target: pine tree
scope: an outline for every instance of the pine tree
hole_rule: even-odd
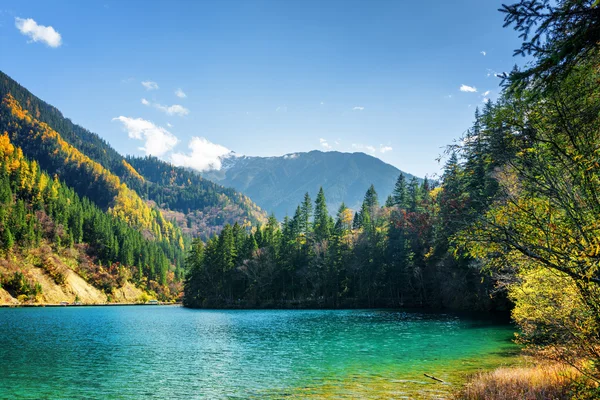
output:
[[[302,233],[307,234],[311,231],[311,226],[310,222],[312,214],[312,201],[308,192],[306,192],[302,203],[300,207],[301,211],[300,222],[300,229]]]
[[[9,251],[13,248],[14,244],[14,238],[12,233],[9,227],[6,224],[2,224],[4,225],[2,231],[0,231],[0,240],[2,243],[2,247],[4,251]]]
[[[314,223],[313,227],[315,237],[315,241],[319,242],[328,239],[330,235],[331,231],[330,221],[330,217],[328,213],[324,192],[322,186],[319,191],[315,202]]]
[[[393,203],[398,207],[403,209],[407,208],[408,200],[407,187],[405,177],[403,173],[400,173],[397,180],[392,194],[393,198]]]

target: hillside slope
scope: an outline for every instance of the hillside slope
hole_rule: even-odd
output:
[[[266,212],[274,212],[277,218],[281,219],[286,215],[293,215],[296,207],[302,200],[307,191],[314,200],[321,186],[323,186],[327,200],[329,212],[334,215],[342,202],[354,210],[359,209],[365,193],[372,183],[383,201],[391,193],[398,177],[401,172],[410,180],[412,175],[405,173],[375,157],[362,153],[352,153],[311,151],[311,152],[290,154],[279,157],[228,157],[223,160],[222,170],[204,172],[202,176],[226,186],[230,186],[248,196]]]
[[[144,201],[149,201],[165,214],[176,220],[184,232],[207,238],[219,230],[227,223],[237,222],[243,225],[266,221],[266,214],[247,197],[232,189],[228,189],[189,172],[153,157],[141,158],[125,158],[116,151],[102,138],[65,118],[59,110],[38,98],[7,75],[0,71],[0,100],[11,96],[10,106],[16,105],[39,125],[54,132],[52,135],[59,144],[53,144],[54,150],[58,147],[62,150],[72,148],[86,157],[94,165],[92,169],[97,170],[101,167],[116,177]],[[10,137],[16,144],[22,147],[28,158],[45,157],[49,149],[46,144],[43,148],[39,143],[29,145],[27,136],[23,134],[20,138]],[[96,191],[92,197],[102,207],[108,207],[114,197],[113,191],[104,192]],[[70,182],[80,195],[88,196],[87,188],[76,187],[87,183],[83,182]],[[59,166],[63,159],[53,160],[54,164],[45,169],[52,173],[63,166]]]
[[[265,220],[265,214],[245,196],[203,179],[197,175],[154,158],[124,158],[97,135],[71,123],[55,108],[40,100],[0,71],[0,273],[0,303],[50,303],[79,300],[86,303],[129,302],[154,297],[164,301],[174,300],[181,294],[185,255],[192,235],[207,237],[219,231],[224,224],[237,222],[242,226]]]

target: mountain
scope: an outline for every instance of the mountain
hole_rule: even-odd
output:
[[[236,222],[243,226],[265,221],[267,216],[246,196],[208,181],[197,175],[154,158],[124,158],[97,135],[71,122],[55,108],[39,99],[0,71],[0,285],[3,289],[0,297],[45,302],[80,299],[96,302],[111,301],[131,301],[137,297],[148,295],[166,300],[173,299],[179,295],[184,272],[183,263],[192,234],[206,238],[221,230],[225,224]],[[88,297],[95,290],[100,292]]]
[[[66,172],[60,157],[52,159],[48,158],[48,151],[57,151],[56,147],[71,147],[89,159],[91,163],[86,169],[103,169],[111,173],[143,200],[146,204],[140,207],[154,206],[164,214],[169,221],[174,220],[181,228],[183,232],[207,238],[220,231],[225,224],[237,222],[246,225],[266,221],[266,214],[246,196],[233,190],[211,182],[183,168],[176,167],[155,157],[123,157],[104,140],[99,136],[65,118],[59,110],[39,99],[0,70],[0,101],[10,94],[15,103],[30,117],[52,130],[58,144],[49,146],[50,141],[41,134],[38,141],[31,141],[26,135],[13,138],[19,140],[16,144],[22,146],[26,156],[33,159],[41,158],[49,173]],[[93,191],[86,180],[79,182],[71,182],[82,196],[92,197],[100,207],[107,208],[115,197],[111,189],[107,191]],[[66,173],[65,178],[76,180],[71,173]]]
[[[329,212],[334,216],[343,201],[351,209],[358,210],[370,185],[374,185],[382,202],[390,195],[398,177],[401,172],[410,180],[413,176],[375,157],[362,153],[354,153],[312,151],[304,153],[295,153],[277,157],[268,157],[228,156],[223,159],[222,169],[203,172],[205,178],[233,188],[248,196],[265,211],[274,213],[277,218],[281,219],[286,215],[292,216],[307,191],[314,200],[322,185],[326,196]]]

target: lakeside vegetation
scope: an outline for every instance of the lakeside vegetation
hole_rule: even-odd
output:
[[[533,366],[478,374],[458,397],[465,398],[596,398],[600,393],[600,4],[599,0],[525,0],[502,7],[507,25],[522,33],[523,46],[516,52],[533,58],[530,64],[502,75],[504,90],[496,102],[488,101],[475,112],[473,126],[446,150],[440,181],[409,179],[400,173],[393,194],[383,200],[371,185],[358,211],[342,205],[334,217],[329,214],[324,190],[313,199],[307,193],[295,212],[282,221],[266,216],[247,197],[204,180],[195,173],[169,165],[156,158],[123,158],[96,136],[66,121],[56,110],[34,98],[6,76],[0,76],[0,288],[22,302],[36,302],[44,289],[30,269],[39,270],[60,287],[74,272],[112,301],[126,285],[135,296],[174,300],[183,293],[183,305],[193,308],[340,308],[413,307],[510,313],[518,329],[516,341],[539,362]]]
[[[318,195],[313,209],[308,195],[293,217],[285,219],[281,226],[274,220],[250,233],[231,226],[205,245],[197,240],[189,257],[184,302],[191,307],[296,306],[326,307],[418,305],[493,309],[505,305],[504,295],[512,302],[512,317],[520,329],[516,340],[537,357],[571,365],[586,380],[580,398],[597,396],[600,379],[600,187],[600,53],[600,9],[598,1],[568,1],[524,0],[501,8],[507,25],[522,33],[523,45],[516,53],[533,57],[531,64],[503,75],[504,92],[496,102],[489,102],[476,111],[474,125],[454,144],[447,147],[447,160],[439,187],[404,183],[400,176],[394,195],[380,205],[373,187],[367,192],[361,209],[354,213],[341,206],[335,221],[328,216],[323,192]],[[512,371],[524,386],[535,385],[534,375],[558,391],[530,393],[535,399],[554,393],[561,398],[560,388],[573,386],[551,371]],[[501,381],[502,372],[478,377],[483,389],[495,383],[501,386],[496,394],[482,390],[474,398],[501,398],[511,379]]]

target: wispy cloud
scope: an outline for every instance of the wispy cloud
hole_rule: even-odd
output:
[[[139,148],[148,155],[161,156],[173,149],[178,142],[178,138],[165,129],[156,125],[150,121],[139,118],[131,118],[123,116],[113,118],[113,121],[120,121],[124,128],[130,138],[144,141],[144,146]]]
[[[370,145],[366,145],[354,143],[350,146],[352,146],[352,148],[359,150],[365,150],[371,153],[375,153],[376,151],[375,147]]]
[[[492,91],[488,90],[481,94],[482,100],[483,103],[487,103],[489,100],[489,95],[492,93],[490,92]]]
[[[321,146],[326,149],[331,149],[332,147],[327,141],[326,139],[322,138],[320,138],[319,141]]]
[[[142,81],[141,84],[148,90],[155,90],[159,89],[159,87],[157,83],[153,81]]]
[[[280,106],[278,107],[277,107],[275,111],[278,112],[286,113],[287,111],[287,106]]]
[[[385,153],[393,150],[394,149],[390,146],[386,146],[380,145],[380,149],[378,150],[382,153]]]
[[[15,25],[22,34],[29,37],[34,42],[42,42],[51,47],[56,48],[62,45],[62,36],[51,26],[39,25],[36,21],[30,18],[25,19],[16,17],[15,20]]]
[[[481,51],[480,54],[483,54],[481,55],[486,56],[487,52],[485,51]]]
[[[364,107],[362,106],[357,106],[353,107],[353,110],[359,111],[363,111],[364,109]]]
[[[193,137],[190,141],[188,147],[191,151],[187,154],[181,153],[175,153],[171,155],[171,161],[174,165],[191,168],[200,171],[204,171],[214,169],[218,170],[222,167],[222,162],[221,158],[226,155],[231,153],[231,151],[225,147],[221,145],[213,143],[202,137]]]
[[[161,111],[166,113],[167,115],[171,115],[184,116],[189,114],[189,109],[186,108],[180,105],[176,104],[170,106],[162,105],[158,103],[151,103],[147,100],[144,97],[141,101],[144,105],[153,107]]]
[[[187,96],[185,92],[180,88],[179,88],[175,91],[175,95],[180,98],[186,98]]]
[[[176,104],[169,106],[167,106],[156,103],[154,107],[164,112],[168,115],[171,115],[184,116],[189,114],[189,109],[186,108],[180,105]]]
[[[486,77],[488,77],[488,78],[492,76],[497,77],[502,77],[502,74],[492,69],[488,68],[486,70]]]
[[[477,89],[474,87],[463,84],[460,87],[460,91],[463,92],[477,92]]]

